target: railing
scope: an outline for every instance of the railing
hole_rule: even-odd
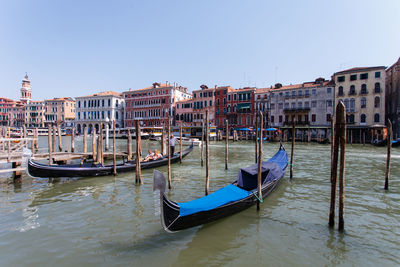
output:
[[[356,95],[356,91],[350,91],[348,95],[351,96],[352,95]]]
[[[303,107],[301,108],[284,108],[284,112],[306,112],[310,111],[310,108],[308,107]]]
[[[296,123],[294,124],[299,125],[309,125],[309,121],[296,121]],[[287,122],[284,122],[285,127],[286,126],[290,126],[293,125],[293,122],[291,121]]]
[[[374,91],[374,93],[381,93],[381,89],[379,88],[375,88]]]
[[[360,95],[364,95],[368,94],[368,90],[361,90],[360,93]]]
[[[344,96],[345,95],[344,92],[338,92],[338,96]]]

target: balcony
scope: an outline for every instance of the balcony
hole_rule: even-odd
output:
[[[284,108],[284,112],[309,112],[310,110],[310,108],[308,107],[303,107],[301,108]]]
[[[382,92],[380,88],[375,88],[374,91],[374,93],[381,93]]]
[[[357,95],[356,91],[354,90],[355,91],[350,91],[348,95],[350,96]]]
[[[361,90],[360,93],[360,95],[367,95],[368,94],[368,90]]]
[[[301,126],[305,126],[309,125],[309,121],[299,121],[295,123],[296,125]],[[293,124],[293,122],[291,121],[287,122],[284,122],[284,126],[292,126]]]
[[[338,96],[344,96],[345,95],[344,92],[338,92]]]

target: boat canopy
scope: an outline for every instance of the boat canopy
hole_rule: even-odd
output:
[[[192,214],[203,211],[211,210],[220,206],[242,199],[247,197],[250,193],[250,192],[240,188],[232,184],[222,188],[211,194],[204,197],[187,202],[181,203],[176,203],[180,206],[179,215],[184,216]]]
[[[187,202],[181,203],[176,203],[180,206],[179,213],[180,216],[187,216],[198,212],[211,210],[216,208],[247,197],[254,192],[250,190],[257,189],[257,182],[258,164],[255,164],[249,167],[240,169],[238,175],[238,186],[231,184],[218,190],[218,191],[204,197]],[[283,150],[279,150],[272,158],[262,164],[262,170],[264,181],[270,181],[282,177],[288,161],[287,153]]]

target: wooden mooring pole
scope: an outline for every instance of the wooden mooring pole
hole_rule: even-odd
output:
[[[258,146],[259,130],[258,115],[256,112],[255,117],[256,132],[255,137],[255,163],[257,163],[258,159]]]
[[[336,120],[334,129],[335,137],[333,143],[333,154],[331,164],[331,196],[330,203],[329,224],[330,228],[334,226],[335,214],[336,191],[337,177],[337,172],[339,153],[340,148],[340,156],[339,179],[339,231],[342,231],[344,228],[344,188],[345,182],[344,178],[345,168],[345,156],[346,134],[346,113],[344,104],[340,102],[336,108]]]
[[[83,133],[83,153],[87,153],[87,128],[85,125],[83,128],[84,135]]]
[[[75,134],[75,127],[72,127],[71,138],[71,153],[74,153],[75,149],[75,140],[74,142]]]
[[[161,138],[161,154],[164,155],[165,155],[165,126],[163,126]]]
[[[56,142],[56,127],[53,123],[52,132],[52,152],[55,152]]]
[[[201,165],[203,168],[204,162],[204,121],[202,124],[201,142],[200,148],[201,150]]]
[[[140,122],[139,120],[135,120],[136,139],[136,178],[135,180],[136,184],[142,184],[141,175],[141,166],[140,162],[141,158],[141,140]]]
[[[94,129],[92,131],[92,155],[93,161],[98,162],[97,158],[96,155],[97,157],[96,148],[96,133]]]
[[[48,124],[48,147],[49,161],[49,165],[52,165],[52,140],[51,135],[52,137],[51,131],[52,133],[50,124]]]
[[[172,187],[172,183],[171,166],[171,131],[170,122],[170,118],[168,115],[168,136],[167,140],[168,160],[168,188],[171,189]]]
[[[63,150],[62,145],[62,140],[61,127],[59,123],[57,125],[58,139],[58,143],[59,151],[61,152]]]
[[[100,160],[101,164],[104,164],[104,156],[103,151],[104,151],[103,134],[103,123],[100,123],[100,129],[99,142],[100,148],[99,146],[100,150],[99,148],[100,156]]]
[[[290,179],[294,178],[293,177],[293,170],[294,152],[295,143],[296,133],[296,125],[295,127],[296,122],[294,118],[293,120],[292,125],[292,136],[291,151],[290,168]]]
[[[384,189],[387,190],[389,189],[390,168],[391,152],[393,135],[392,128],[392,124],[390,120],[388,118],[388,124],[387,143],[388,141],[387,148],[387,156],[386,167],[385,178],[385,182]]]
[[[205,195],[208,195],[209,193],[209,112],[210,111],[206,110],[206,131],[205,135],[206,149],[206,182]]]
[[[260,210],[260,204],[263,198],[262,195],[261,184],[262,186],[262,157],[263,153],[262,146],[263,139],[262,141],[263,123],[263,115],[261,111],[260,110],[259,117],[260,137],[258,143],[259,144],[258,151],[258,193],[257,210]]]
[[[127,150],[127,160],[130,161],[132,160],[132,138],[131,131],[132,130],[128,129],[128,134],[127,147],[128,145]]]
[[[227,120],[225,120],[226,124],[226,129],[225,133],[226,131],[225,137],[226,135],[225,146],[225,170],[228,170],[228,154],[229,138],[229,121]]]
[[[182,137],[183,139],[182,133],[183,129],[182,128],[182,122],[180,125],[180,163],[182,163],[182,144],[183,140]]]
[[[113,171],[114,177],[117,173],[116,168],[116,141],[115,124],[115,118],[113,121]],[[130,132],[129,129],[128,131]],[[107,130],[108,132],[108,129]],[[129,137],[129,134],[128,135]]]

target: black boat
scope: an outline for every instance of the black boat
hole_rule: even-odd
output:
[[[258,201],[257,189],[258,163],[245,168],[240,169],[237,180],[231,184],[207,196],[184,203],[179,203],[169,200],[165,193],[166,184],[164,176],[161,172],[154,170],[154,181],[153,190],[160,192],[160,205],[161,221],[165,230],[169,232],[174,232],[214,221],[241,211],[253,205]],[[262,198],[267,197],[281,182],[286,168],[288,164],[288,156],[282,144],[279,150],[271,159],[262,163]]]
[[[107,165],[98,164],[90,163],[76,164],[60,165],[47,165],[36,162],[32,160],[29,160],[28,165],[28,171],[31,176],[36,177],[49,177],[53,178],[60,177],[77,177],[98,176],[102,176],[109,175],[113,174],[113,164]],[[141,169],[146,169],[153,168],[169,164],[168,163],[168,157],[163,157],[159,159],[143,162],[141,162]],[[117,173],[136,171],[136,161],[128,161],[117,165],[116,166]],[[171,163],[179,162],[180,158],[180,152],[173,154],[171,158]],[[193,142],[189,147],[182,151],[182,157],[187,156],[193,149]]]

